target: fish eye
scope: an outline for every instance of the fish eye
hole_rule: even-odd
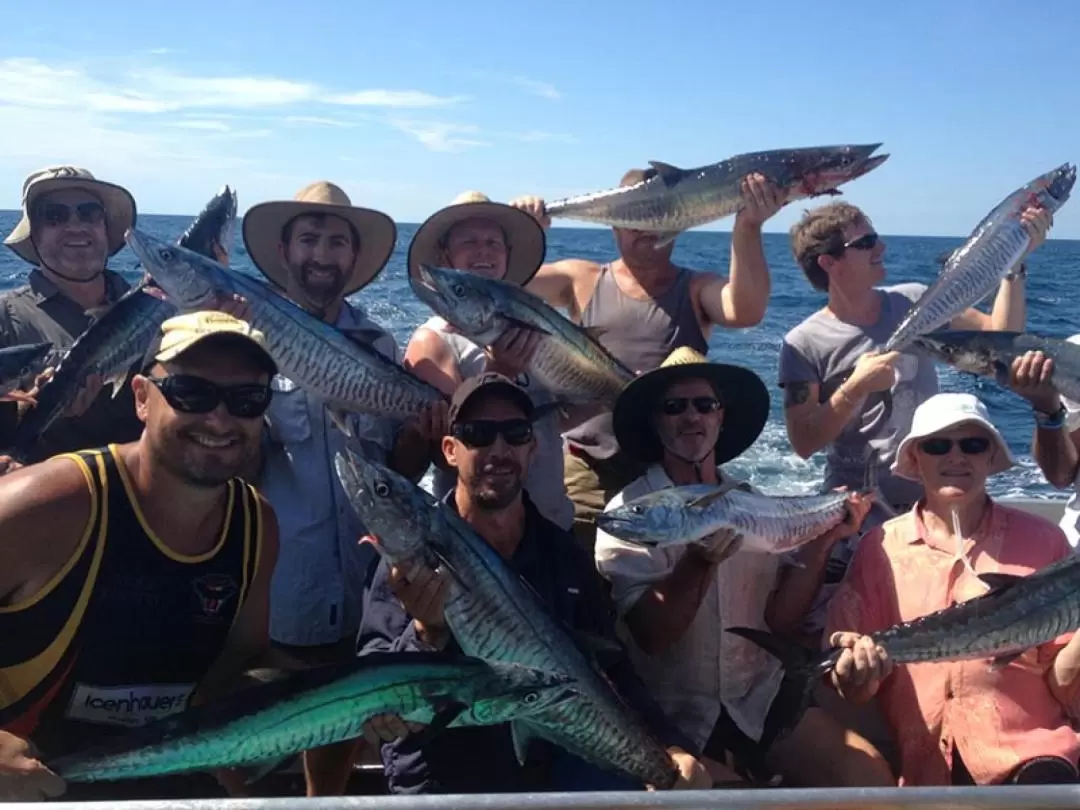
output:
[[[373,488],[376,495],[380,497],[387,497],[390,493],[390,486],[385,482],[379,481],[375,483]]]
[[[523,701],[526,705],[536,703],[539,699],[539,695],[535,692],[529,692],[523,696]]]
[[[464,297],[465,293],[465,289],[463,285],[459,283],[453,284],[452,291],[456,297]]]
[[[159,250],[159,255],[162,260],[166,261],[170,261],[174,258],[174,254],[170,248],[165,247]]]

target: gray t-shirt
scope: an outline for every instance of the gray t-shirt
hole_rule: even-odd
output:
[[[892,475],[889,471],[898,445],[910,430],[914,410],[922,402],[938,392],[938,381],[933,359],[913,349],[904,353],[896,363],[897,380],[891,389],[870,395],[833,443],[826,447],[825,491],[843,485],[855,490],[864,486],[869,461],[872,457],[877,466],[877,481],[886,499],[893,505],[906,506],[921,497],[921,485]],[[881,347],[927,287],[920,283],[905,283],[881,288],[884,298],[879,319],[873,326],[863,327],[846,323],[823,311],[816,312],[785,335],[779,358],[779,383],[781,387],[794,382],[807,382],[819,385],[819,402],[825,402],[852,372],[859,356]]]

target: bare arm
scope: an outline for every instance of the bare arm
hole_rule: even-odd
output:
[[[953,318],[950,324],[951,329],[989,331],[1023,331],[1026,320],[1026,306],[1025,285],[1022,277],[1003,280],[996,295],[991,314],[986,314],[975,308],[970,308]]]
[[[0,605],[12,605],[24,602],[39,593],[65,565],[77,548],[88,527],[92,506],[89,483],[75,461],[57,458],[16,470],[0,478],[0,579]]]
[[[1069,432],[1062,428],[1057,429],[1036,427],[1034,431],[1032,454],[1040,469],[1050,484],[1059,489],[1066,489],[1074,482],[1080,469],[1080,430]]]
[[[626,615],[626,624],[638,646],[649,655],[657,655],[665,651],[683,635],[694,619],[715,574],[716,565],[692,545],[666,578],[646,590]]]
[[[771,289],[771,281],[763,247],[760,226],[737,221],[731,236],[731,259],[728,279],[712,276],[700,287],[698,300],[702,312],[710,323],[732,328],[747,328],[759,324],[764,318]]]
[[[420,327],[415,331],[406,348],[403,365],[419,377],[437,388],[445,394],[452,395],[462,380],[456,359],[448,344],[433,330]]]
[[[574,294],[574,276],[580,265],[590,264],[581,260],[569,259],[543,265],[525,287],[527,291],[541,298],[552,306],[567,309],[575,319],[580,316]]]

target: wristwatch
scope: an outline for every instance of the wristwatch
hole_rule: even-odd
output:
[[[1037,427],[1052,430],[1060,429],[1064,426],[1067,412],[1063,403],[1053,414],[1049,414],[1036,410],[1034,412]]]
[[[1013,281],[1017,279],[1026,279],[1027,271],[1026,264],[1022,262],[1015,270],[1011,270],[1006,274],[1006,278],[1010,281]]]

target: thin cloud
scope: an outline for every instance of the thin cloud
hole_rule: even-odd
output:
[[[513,83],[526,90],[532,94],[540,97],[555,101],[562,100],[562,95],[552,84],[523,77],[517,76],[512,79]]]
[[[555,133],[543,131],[530,131],[519,133],[510,133],[506,136],[525,143],[555,142],[571,144],[579,142],[574,136],[563,133]]]
[[[396,119],[392,119],[387,122],[400,131],[409,135],[418,141],[431,151],[453,153],[460,152],[470,148],[490,147],[491,142],[465,136],[479,134],[477,126],[443,122],[431,122]]]
[[[219,120],[201,120],[195,119],[172,122],[167,126],[187,129],[220,132],[227,132],[231,131],[231,127]]]
[[[413,108],[440,107],[453,105],[469,100],[464,96],[442,97],[419,91],[399,91],[375,89],[348,94],[332,95],[323,98],[328,103],[347,106],[400,107]]]
[[[355,122],[332,118],[313,116],[287,116],[283,121],[287,124],[297,126],[306,126],[336,128],[351,128],[360,125]]]

